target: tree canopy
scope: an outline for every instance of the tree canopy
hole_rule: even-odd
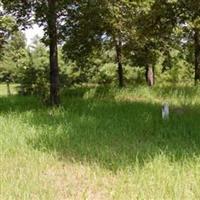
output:
[[[45,45],[49,47],[49,50],[42,47],[45,53],[49,54],[49,70],[45,70],[46,76],[44,77],[49,78],[49,104],[54,105],[59,105],[59,88],[70,84],[85,82],[112,83],[118,81],[118,86],[123,87],[128,83],[132,73],[137,73],[138,81],[142,74],[150,86],[154,85],[156,79],[160,84],[160,79],[165,80],[173,80],[169,78],[164,79],[164,76],[172,77],[177,80],[173,74],[180,70],[183,77],[189,77],[194,76],[196,85],[200,79],[200,6],[198,1],[193,0],[189,1],[181,0],[147,0],[149,1],[135,0],[131,1],[125,0],[88,0],[78,1],[70,0],[66,1],[62,0],[32,1],[26,0],[16,1],[2,0],[4,10],[1,14],[0,22],[1,28],[0,48],[3,53],[4,44],[9,43],[8,48],[12,51],[9,45],[13,46],[24,47],[23,41],[20,42],[19,39],[11,40],[11,33],[16,30],[17,25],[24,29],[36,23],[44,29],[45,34],[42,40]],[[32,55],[31,59],[41,62],[33,54],[28,51],[27,55]],[[40,66],[40,63],[34,64],[35,61],[28,65]],[[15,36],[16,37],[21,33],[19,31]],[[16,59],[11,56],[12,60]],[[14,44],[15,40],[18,44]]]

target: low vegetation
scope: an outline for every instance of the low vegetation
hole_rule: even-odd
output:
[[[8,97],[1,95],[0,100],[0,131],[1,150],[0,168],[1,186],[0,199],[40,199],[120,199],[200,199],[200,160],[199,156],[200,148],[199,130],[200,100],[198,88],[148,88],[143,86],[124,90],[104,88],[77,88],[64,91],[62,95],[63,105],[57,108],[44,107],[35,97],[12,95]],[[164,122],[161,118],[161,105],[164,101],[170,104],[170,118]]]

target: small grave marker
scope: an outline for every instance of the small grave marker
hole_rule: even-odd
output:
[[[169,118],[169,105],[166,103],[165,103],[162,108],[162,119],[164,119],[164,120]]]

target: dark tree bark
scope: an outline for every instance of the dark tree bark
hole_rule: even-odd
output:
[[[50,57],[50,103],[52,106],[59,105],[60,100],[59,99],[59,72],[58,61],[57,42],[57,24],[56,5],[56,0],[48,0],[48,5],[49,9],[48,16],[48,31],[49,39]]]
[[[147,83],[151,88],[153,86],[155,82],[154,71],[152,64],[148,64],[146,68],[146,79]]]
[[[118,73],[119,86],[120,88],[124,87],[123,71],[122,60],[122,43],[120,37],[118,41],[116,41],[115,49],[116,47],[116,59],[118,67],[117,71]]]
[[[197,84],[200,80],[200,30],[196,29],[195,30],[194,35],[194,39],[195,55],[195,84]]]

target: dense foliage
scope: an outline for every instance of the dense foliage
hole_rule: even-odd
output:
[[[9,82],[13,81],[21,84],[21,92],[24,94],[39,94],[47,100],[49,95],[51,104],[59,104],[59,92],[58,88],[62,88],[84,83],[91,84],[110,84],[114,86],[132,86],[139,83],[144,85],[145,81],[151,86],[155,84],[160,85],[192,85],[195,81],[196,85],[200,79],[200,31],[199,2],[179,0],[169,1],[164,0],[134,1],[121,0],[116,1],[104,0],[85,0],[80,2],[74,1],[58,1],[50,0],[43,4],[42,1],[12,1],[2,0],[5,12],[2,11],[0,21],[1,28],[0,49],[2,53],[0,64],[1,81],[5,81]],[[17,23],[25,28],[33,23],[36,23],[44,27],[45,34],[42,40],[45,45],[37,40],[33,47],[27,48],[25,44],[24,36],[16,27]],[[8,17],[7,13],[12,14],[14,18]],[[49,49],[45,48],[49,45]]]

